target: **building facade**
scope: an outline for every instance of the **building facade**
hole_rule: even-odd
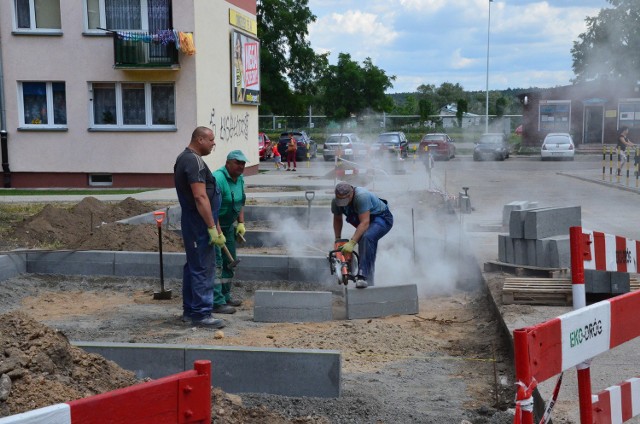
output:
[[[211,126],[216,136],[217,149],[204,159],[212,170],[224,164],[226,153],[240,148],[249,158],[246,174],[257,173],[258,163],[259,43],[257,39],[256,0],[8,0],[0,2],[0,128],[2,135],[3,187],[172,187],[174,158],[187,146],[194,127]]]
[[[616,144],[618,130],[624,126],[630,127],[630,139],[635,142],[640,140],[640,90],[638,82],[624,82],[608,81],[595,81],[522,93],[518,96],[523,105],[523,146],[532,147],[539,147],[547,134],[553,132],[570,133],[577,147],[593,147]]]

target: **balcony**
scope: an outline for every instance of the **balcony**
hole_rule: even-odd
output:
[[[179,64],[178,51],[175,42],[161,37],[157,34],[151,34],[147,32],[125,32],[120,31],[116,32],[112,32],[114,44],[114,67],[117,69],[179,69]]]

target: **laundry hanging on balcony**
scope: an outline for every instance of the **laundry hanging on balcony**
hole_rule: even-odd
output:
[[[152,34],[147,32],[133,31],[115,31],[103,28],[98,28],[116,35],[120,39],[126,41],[136,41],[148,43],[158,43],[165,46],[171,43],[175,43],[177,49],[188,55],[194,55],[196,51],[193,39],[193,34],[189,32],[185,32],[173,30],[160,30]]]

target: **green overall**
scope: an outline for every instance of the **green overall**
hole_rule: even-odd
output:
[[[213,175],[220,189],[222,198],[221,205],[219,212],[219,220],[222,231],[226,239],[226,246],[233,257],[236,258],[236,252],[235,223],[246,201],[246,197],[244,191],[244,179],[242,175],[238,176],[236,183],[232,180],[225,166],[223,166],[215,171]],[[216,283],[221,283],[214,286],[214,306],[223,305],[227,303],[231,297],[231,285],[230,281],[234,274],[233,269],[228,267],[229,262],[228,258],[224,255],[219,247],[216,247]]]

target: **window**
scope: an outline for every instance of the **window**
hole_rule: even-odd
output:
[[[625,126],[632,128],[640,128],[640,99],[620,99],[618,116],[619,116],[618,128]]]
[[[546,132],[570,132],[570,124],[571,104],[570,100],[559,100],[557,101],[540,101],[539,108],[539,130]]]
[[[15,27],[17,31],[40,31],[45,30],[49,31],[54,30],[61,30],[60,0],[14,0],[15,12]]]
[[[160,127],[175,128],[175,88],[174,83],[121,82],[123,83],[91,83],[92,97],[92,128],[141,128]]]
[[[171,18],[171,0],[84,0],[85,14],[85,23],[87,31],[96,31],[102,33],[98,28],[105,28],[111,30],[135,30],[155,32],[159,30],[172,29]]]
[[[19,82],[20,104],[20,126],[28,128],[42,128],[67,127],[65,82]]]

